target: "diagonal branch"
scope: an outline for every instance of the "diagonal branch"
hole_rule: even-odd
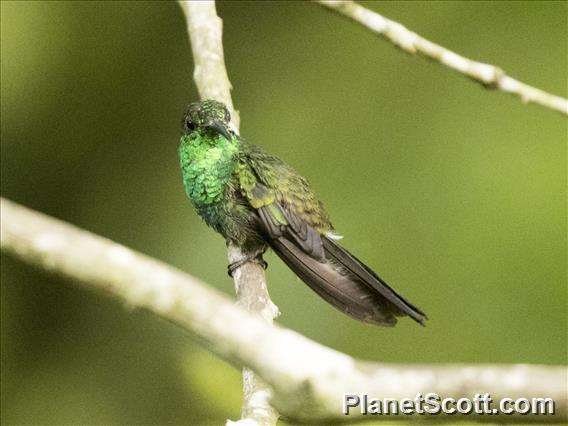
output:
[[[222,39],[222,21],[217,15],[214,1],[180,1],[179,3],[185,15],[194,59],[194,77],[201,99],[213,99],[223,102],[230,110],[233,126],[238,134],[239,128],[239,115],[234,109],[230,91],[231,87],[225,66]],[[251,312],[259,314],[270,324],[279,313],[278,308],[270,299],[263,268],[256,263],[248,262],[235,270],[233,274],[238,303]],[[250,370],[245,368],[243,372],[243,384],[244,402],[242,408],[242,419],[254,424],[271,426],[277,423],[278,413],[269,405],[269,400],[272,395],[272,390]],[[228,262],[234,263],[244,259],[245,255],[237,246],[230,244],[228,248]]]
[[[454,422],[459,419],[495,422],[566,422],[568,418],[567,372],[565,367],[517,365],[506,366],[494,365],[393,365],[362,362],[344,354],[325,347],[283,327],[271,325],[233,303],[230,299],[188,274],[123,246],[7,200],[1,199],[1,247],[3,252],[34,266],[60,275],[123,300],[130,306],[146,309],[179,325],[190,332],[209,350],[237,366],[251,368],[275,391],[271,403],[292,422],[317,423],[343,422],[366,419],[357,409],[347,418],[342,413],[343,393],[367,394],[374,398],[414,398],[417,393],[435,392],[444,397],[472,397],[477,393],[490,393],[494,400],[506,397],[513,398],[551,397],[557,402],[555,416],[452,415],[421,416],[421,420]],[[408,420],[408,416],[400,415],[388,418]]]
[[[319,4],[355,21],[375,33],[381,35],[404,51],[413,54],[418,53],[452,69],[466,76],[488,88],[497,90],[514,95],[520,98],[523,103],[534,103],[560,112],[568,116],[568,100],[564,98],[551,94],[521,82],[509,76],[499,67],[474,61],[464,57],[426,39],[411,31],[399,23],[388,19],[377,13],[349,0],[315,0]]]

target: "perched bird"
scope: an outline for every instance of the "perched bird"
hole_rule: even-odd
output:
[[[181,142],[179,151],[183,182],[186,192],[202,219],[228,241],[238,246],[248,255],[244,261],[229,265],[230,274],[246,261],[256,261],[266,266],[261,254],[269,247],[318,295],[343,312],[360,321],[385,326],[394,326],[397,316],[408,316],[423,325],[427,317],[424,313],[398,294],[374,272],[337,242],[340,237],[335,233],[327,213],[305,179],[286,163],[260,148],[245,141],[230,128],[230,115],[225,105],[212,99],[190,104],[183,117]]]

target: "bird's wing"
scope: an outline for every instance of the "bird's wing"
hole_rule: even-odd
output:
[[[393,326],[396,322],[396,316],[408,315],[423,325],[426,318],[425,314],[395,292],[392,288],[370,269],[349,252],[327,237],[326,233],[333,230],[325,211],[309,187],[308,182],[285,163],[258,148],[249,148],[247,155],[239,165],[238,176],[241,191],[253,208],[258,212],[263,233],[267,235],[268,242],[281,259],[307,284],[324,299],[347,314],[362,321],[382,325]]]
[[[305,216],[298,213],[294,208],[293,202],[286,201],[287,194],[284,189],[287,184],[284,177],[280,189],[267,187],[267,183],[262,182],[255,168],[243,165],[239,171],[239,182],[241,190],[251,206],[257,211],[265,232],[272,241],[284,237],[296,244],[302,251],[318,261],[325,261],[325,255],[322,240],[320,234]]]

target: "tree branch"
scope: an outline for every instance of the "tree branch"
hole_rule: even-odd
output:
[[[341,414],[343,393],[367,394],[374,398],[413,398],[418,393],[436,392],[443,397],[471,397],[477,393],[490,393],[494,401],[504,397],[517,398],[550,397],[556,401],[556,414],[552,416],[442,415],[421,417],[429,421],[473,420],[495,422],[566,422],[568,418],[567,372],[565,367],[517,365],[508,366],[490,365],[391,365],[362,362],[314,342],[290,330],[270,324],[236,305],[227,297],[188,274],[113,242],[3,199],[1,199],[1,250],[31,265],[45,269],[121,299],[129,305],[146,309],[181,326],[190,332],[209,350],[239,367],[248,366],[273,388],[274,395],[269,401],[292,422],[317,423],[344,422],[367,418],[355,411],[348,418]],[[408,420],[408,416],[400,415],[388,418]]]
[[[523,103],[534,103],[562,113],[568,116],[568,100],[551,94],[521,82],[509,76],[500,68],[493,65],[477,62],[464,57],[428,40],[409,30],[399,23],[391,20],[352,1],[344,0],[315,0],[321,5],[355,21],[375,33],[381,35],[404,51],[413,54],[418,53],[458,72],[481,84],[486,88],[493,89],[512,94],[520,98]]]
[[[240,122],[238,113],[234,108],[230,91],[232,87],[225,66],[222,39],[222,21],[217,15],[214,1],[182,1],[178,2],[184,13],[194,60],[194,72],[193,76],[201,99],[213,99],[224,103],[230,111],[232,122],[238,131]]]
[[[214,99],[222,102],[229,108],[235,132],[239,133],[239,114],[235,111],[230,93],[231,87],[225,66],[222,39],[222,20],[217,16],[214,1],[180,1],[179,3],[185,15],[194,59],[194,77],[201,99]],[[278,308],[270,299],[263,268],[256,263],[248,262],[234,271],[233,275],[238,304],[251,312],[258,313],[270,324],[279,313]],[[242,408],[242,424],[275,425],[279,414],[268,404],[273,391],[246,367],[243,371],[243,384],[244,402]],[[245,254],[236,246],[231,244],[228,248],[228,263],[237,262],[245,258]]]

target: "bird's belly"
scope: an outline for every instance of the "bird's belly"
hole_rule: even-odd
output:
[[[221,202],[216,203],[203,204],[201,203],[194,203],[194,204],[199,215],[204,221],[207,225],[211,227],[223,235],[223,227],[225,220],[225,210]]]
[[[231,242],[245,249],[257,250],[259,246],[264,244],[262,238],[258,232],[259,221],[258,216],[254,210],[249,206],[245,204],[229,190],[222,202],[207,204],[209,205],[196,205],[197,212],[201,216],[205,223],[223,236],[227,242]]]

